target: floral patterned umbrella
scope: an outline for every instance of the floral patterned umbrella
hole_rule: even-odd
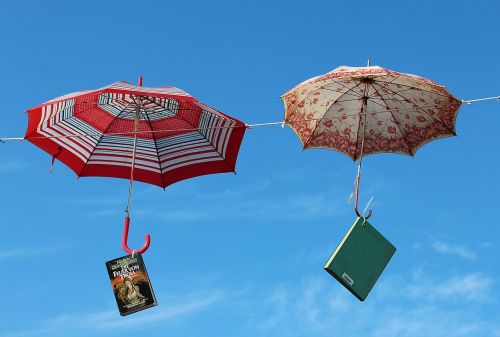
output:
[[[360,215],[357,209],[361,166],[363,156],[384,152],[405,154],[413,156],[420,147],[433,140],[455,135],[455,121],[461,102],[440,85],[425,78],[410,74],[400,73],[377,66],[357,67],[341,66],[328,73],[308,80],[296,86],[282,96],[285,106],[285,122],[294,130],[301,141],[304,149],[317,148],[326,148],[341,152],[355,160],[359,159],[360,163],[357,180],[355,212]]]

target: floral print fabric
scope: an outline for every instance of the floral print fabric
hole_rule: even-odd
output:
[[[300,139],[304,149],[313,148],[326,148],[340,151],[355,160],[359,158],[363,147],[363,156],[375,153],[386,152],[413,155],[423,145],[432,140],[455,135],[455,121],[461,102],[453,96],[442,86],[422,77],[388,70],[377,66],[367,67],[350,67],[342,66],[328,73],[303,82],[282,96],[285,106],[285,121],[296,133]]]

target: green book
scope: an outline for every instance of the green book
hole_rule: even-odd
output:
[[[330,258],[324,266],[325,269],[361,301],[364,301],[395,252],[396,248],[370,224],[366,220],[364,217],[358,217]]]

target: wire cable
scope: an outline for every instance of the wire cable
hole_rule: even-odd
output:
[[[236,128],[240,128],[244,127],[248,129],[251,129],[255,127],[280,125],[283,129],[285,125],[297,122],[303,122],[323,120],[331,120],[363,115],[368,114],[377,114],[389,112],[392,110],[378,110],[378,111],[362,113],[346,114],[342,114],[341,116],[316,118],[308,118],[297,120],[287,120],[272,122],[257,123],[240,125],[224,126],[219,127],[199,128],[172,129],[156,130],[132,131],[125,132],[101,133],[75,134],[52,136],[41,136],[29,137],[32,139],[63,138],[94,137],[98,137],[103,135],[108,136],[134,136],[140,134],[146,134],[163,133],[185,131],[192,131],[216,129]],[[500,100],[500,96],[494,96],[492,97],[481,98],[466,100],[461,100],[462,104],[471,105],[476,102],[495,100]],[[0,143],[4,143],[8,141],[23,141],[25,137],[0,137]],[[422,108],[436,108],[439,106],[430,106],[414,107],[406,109],[398,109],[398,111],[410,111]]]

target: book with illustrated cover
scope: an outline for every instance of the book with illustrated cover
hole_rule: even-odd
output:
[[[339,245],[328,260],[324,267],[327,271],[360,300],[364,301],[380,276],[395,252],[396,248],[370,224],[366,220],[364,217],[358,217]]]
[[[157,303],[142,257],[140,253],[135,253],[132,255],[128,255],[106,262],[106,266],[121,317],[144,309],[155,306]]]

